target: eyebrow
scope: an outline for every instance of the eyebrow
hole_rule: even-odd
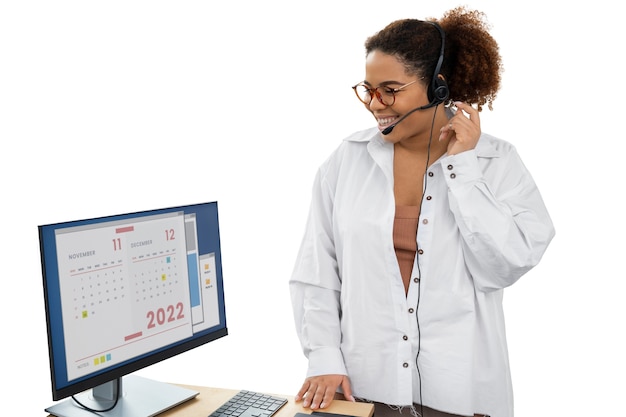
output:
[[[379,84],[378,87],[384,87],[392,85],[402,85],[407,84],[402,82],[390,80],[389,81],[385,81]],[[361,81],[368,86],[373,87],[371,86],[373,85],[366,80]]]

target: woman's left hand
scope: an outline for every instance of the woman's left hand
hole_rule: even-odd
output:
[[[449,138],[447,153],[449,155],[453,155],[476,148],[481,133],[479,111],[467,103],[461,102],[454,103],[458,110],[455,115],[450,119],[446,125],[441,128],[439,140],[441,141]]]

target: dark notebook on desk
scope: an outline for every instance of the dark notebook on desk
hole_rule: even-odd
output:
[[[317,411],[313,411],[311,414],[303,413],[299,412],[294,415],[294,417],[355,417],[357,416],[350,415],[333,413]]]
[[[315,411],[311,414],[314,416],[321,417],[355,417],[357,416],[350,415],[333,413],[317,411]]]

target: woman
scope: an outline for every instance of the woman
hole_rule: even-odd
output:
[[[491,108],[500,84],[501,62],[497,44],[487,31],[483,13],[459,8],[447,12],[439,22],[408,19],[394,22],[365,41],[365,79],[354,87],[357,96],[378,123],[376,127],[348,136],[320,168],[316,176],[308,221],[290,284],[297,332],[309,364],[306,378],[295,399],[314,410],[327,407],[339,391],[345,398],[374,402],[376,416],[408,414],[427,416],[513,416],[513,400],[502,305],[503,291],[539,262],[554,234],[554,228],[535,183],[511,144],[481,132],[479,113],[485,104]]]

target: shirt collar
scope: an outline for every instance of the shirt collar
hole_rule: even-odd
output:
[[[353,142],[359,142],[364,143],[373,141],[381,144],[386,143],[383,138],[377,127],[373,127],[364,130],[358,131],[345,138],[344,141]],[[491,134],[482,133],[475,149],[477,157],[490,158],[498,157],[498,152],[493,143]]]

